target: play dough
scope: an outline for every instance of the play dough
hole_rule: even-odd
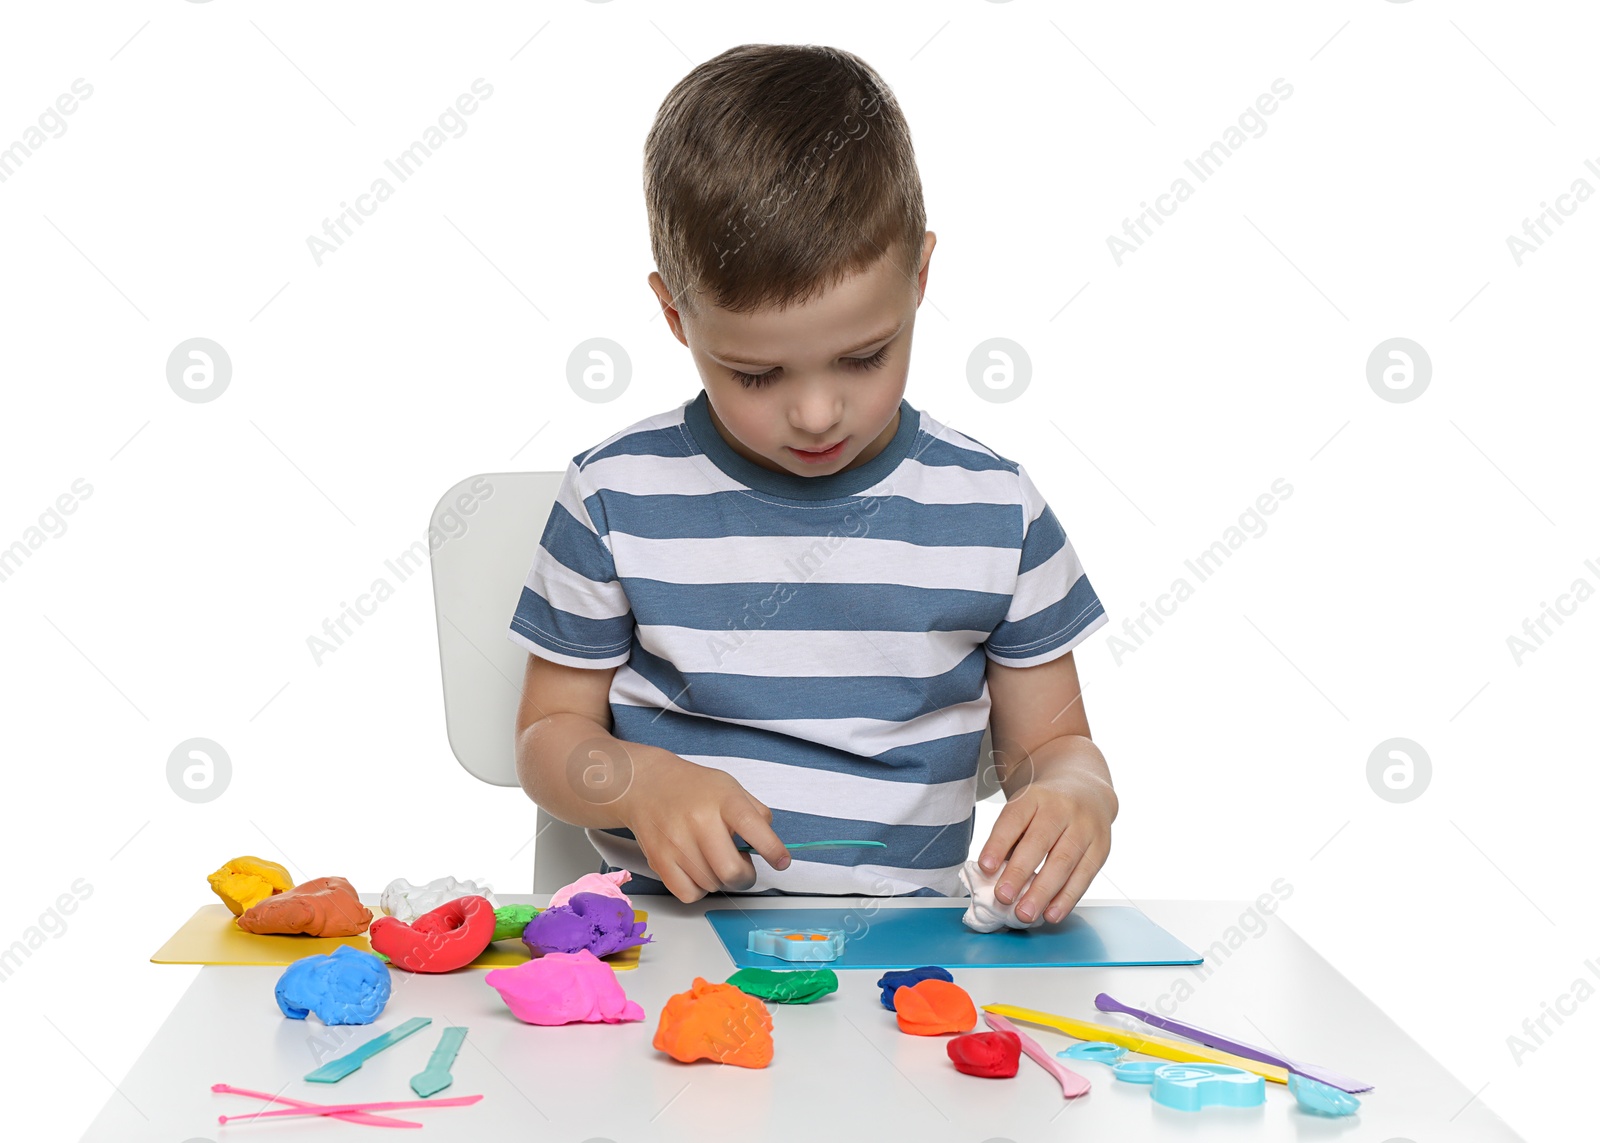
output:
[[[830,969],[780,971],[760,968],[744,968],[735,972],[727,981],[747,994],[778,1003],[809,1003],[838,989],[838,976]]]
[[[907,970],[896,970],[887,972],[876,982],[881,990],[881,1002],[883,1007],[891,1011],[895,1011],[894,994],[901,986],[910,986],[927,979],[936,979],[953,983],[953,977],[947,970],[939,966],[924,966]]]
[[[762,1002],[729,983],[713,984],[697,976],[689,991],[672,995],[663,1008],[651,1046],[686,1064],[703,1058],[750,1068],[767,1067],[773,1056],[772,1017]]]
[[[552,896],[548,907],[557,907],[568,903],[576,893],[587,892],[611,896],[625,901],[629,899],[620,887],[632,878],[631,871],[624,869],[620,869],[609,873],[586,873],[570,884],[559,889]]]
[[[1008,1031],[987,1031],[959,1035],[947,1042],[947,1053],[959,1071],[971,1075],[989,1078],[1008,1078],[1017,1075],[1021,1050],[1020,1038],[1016,1033]]]
[[[480,896],[489,901],[492,910],[496,905],[489,887],[469,880],[461,881],[447,875],[421,886],[414,886],[403,878],[392,881],[380,895],[380,908],[388,915],[408,923],[452,900],[467,896]]]
[[[302,934],[321,937],[353,936],[366,931],[373,915],[360,901],[354,888],[345,878],[325,877],[311,880],[265,898],[239,916],[236,923],[241,930],[258,934]]]
[[[330,954],[305,957],[290,964],[278,980],[274,993],[280,1010],[289,1018],[303,1020],[312,1012],[326,1025],[371,1024],[383,1010],[391,993],[390,971],[375,955],[347,945],[341,945]]]
[[[235,916],[276,893],[287,891],[293,887],[293,880],[287,869],[280,864],[249,856],[242,856],[231,860],[207,877],[208,883]]]
[[[937,979],[926,979],[916,984],[899,988],[894,997],[897,1022],[902,1031],[918,1035],[937,1035],[952,1032],[970,1032],[978,1022],[976,1008],[968,993],[953,983]]]
[[[957,875],[971,897],[971,903],[962,917],[963,923],[972,930],[985,933],[998,931],[1004,928],[1029,929],[1044,923],[1043,910],[1032,921],[1024,922],[1015,915],[1015,907],[1034,880],[1031,874],[1020,888],[1009,906],[1001,904],[996,897],[995,890],[1000,870],[993,876],[983,873],[978,860],[967,860]]]
[[[612,969],[585,949],[573,954],[554,952],[511,968],[495,969],[485,974],[485,981],[497,991],[515,1016],[524,1022],[542,1025],[557,1025],[575,1022],[618,1022],[644,1020],[643,1007],[627,998]]]
[[[393,963],[413,972],[426,973],[448,972],[471,963],[489,946],[496,924],[494,909],[486,898],[474,895],[450,900],[419,917],[410,925],[392,916],[378,918],[372,922],[368,937],[373,950],[383,954]]]
[[[497,941],[521,937],[528,922],[542,910],[538,907],[529,905],[507,905],[494,910],[495,926],[492,940]]]
[[[567,904],[542,910],[525,928],[522,939],[535,957],[553,951],[572,953],[584,948],[601,957],[649,942],[651,938],[644,935],[646,922],[635,922],[633,905],[625,898],[619,899],[598,893],[580,892],[572,897]]]

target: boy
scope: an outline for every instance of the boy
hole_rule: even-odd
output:
[[[641,420],[572,458],[507,635],[530,651],[515,737],[520,782],[552,816],[586,827],[606,870],[630,869],[629,891],[670,892],[688,903],[712,892],[957,896],[972,840],[979,744],[988,726],[1007,802],[979,858],[1007,906],[1044,861],[1016,910],[1022,921],[1065,917],[1105,860],[1117,804],[1104,758],[1090,739],[1071,650],[1107,618],[1056,518],[1020,466],[913,408],[904,397],[914,323],[933,251],[908,129],[883,80],[854,54],[818,46],[741,45],[697,67],[668,93],[645,144],[645,190],[657,270],[648,277],[672,333],[691,351],[704,391],[672,410]],[[784,845],[819,839],[878,840],[885,848],[803,850],[793,858]]]

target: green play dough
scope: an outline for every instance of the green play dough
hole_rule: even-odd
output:
[[[491,940],[496,941],[520,937],[530,920],[542,911],[537,906],[511,904],[495,910],[495,929]]]
[[[838,989],[838,978],[831,969],[801,970],[775,970],[760,968],[742,968],[726,980],[744,993],[779,1003],[808,1003]]]

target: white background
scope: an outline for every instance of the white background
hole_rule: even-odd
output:
[[[1600,947],[1593,897],[1594,705],[1600,601],[1587,601],[1519,665],[1506,640],[1600,561],[1593,496],[1597,202],[1585,201],[1519,267],[1506,240],[1580,178],[1600,187],[1599,23],[1591,5],[1355,2],[1110,5],[1011,3],[640,4],[170,3],[7,5],[0,23],[0,147],[20,138],[81,77],[94,91],[0,186],[4,403],[0,547],[19,540],[80,477],[94,491],[1,586],[7,756],[0,947],[20,938],[78,880],[89,895],[0,988],[12,1096],[42,1099],[75,1135],[92,1117],[196,972],[146,958],[208,894],[205,873],[248,852],[375,891],[394,877],[482,876],[509,893],[529,888],[533,805],[465,775],[445,744],[431,586],[418,574],[318,666],[306,641],[419,537],[441,492],[476,472],[555,469],[617,429],[695,395],[693,364],[659,319],[641,190],[641,143],[662,97],[692,66],[740,42],[817,42],[854,50],[886,77],[912,125],[936,247],[917,333],[907,399],[1029,469],[1076,545],[1113,622],[1076,651],[1092,728],[1113,769],[1123,808],[1095,899],[1256,898],[1281,877],[1293,888],[1279,915],[1530,1140],[1589,1114],[1600,1000],[1586,999],[1519,1062],[1506,1039],[1586,978]],[[305,243],[482,76],[495,90],[449,141],[320,267]],[[1281,476],[1295,489],[1256,535],[1120,663],[1108,641]],[[1293,96],[1120,267],[1106,243],[1282,77]],[[611,403],[584,402],[566,384],[567,353],[595,335],[619,341],[634,362],[630,388]],[[179,400],[165,378],[167,355],[191,336],[217,340],[233,360],[230,387],[207,404]],[[1012,403],[982,400],[967,383],[967,355],[990,336],[1016,340],[1032,360],[1029,390]],[[222,743],[234,770],[221,798],[190,805],[167,785],[168,753],[196,735]],[[1432,359],[1431,385],[1411,402],[1380,400],[1365,377],[1368,354],[1392,336],[1416,340]],[[1421,797],[1395,805],[1368,785],[1368,754],[1397,735],[1424,747],[1433,775]]]

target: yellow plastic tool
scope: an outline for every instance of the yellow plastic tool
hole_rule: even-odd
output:
[[[1193,1043],[1135,1033],[1106,1025],[1059,1016],[1036,1010],[1004,1004],[985,1004],[982,1009],[1014,1020],[1051,1028],[1079,1040],[1109,1042],[1143,1055],[1177,1062],[1222,1064],[1242,1069],[1276,1083],[1287,1084],[1288,1074],[1285,1068],[1268,1065]]]

